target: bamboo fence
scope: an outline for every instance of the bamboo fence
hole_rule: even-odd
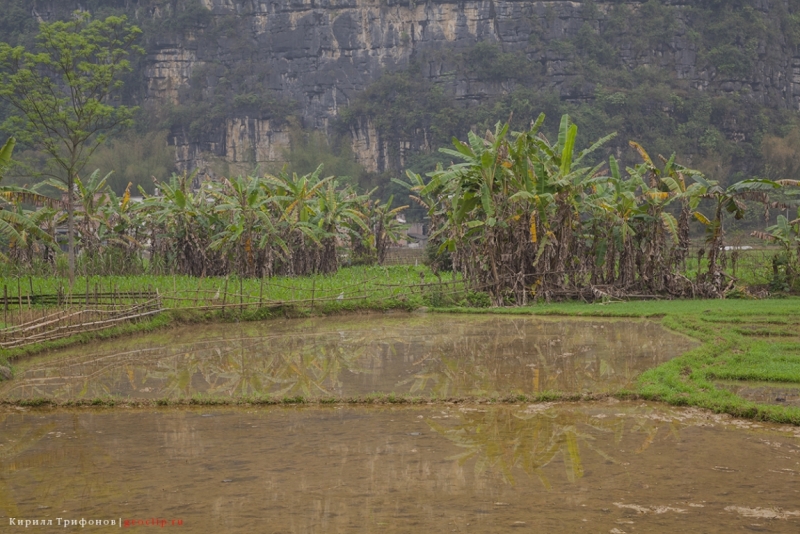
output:
[[[324,288],[314,281],[312,287],[296,287],[283,283],[266,282],[270,287],[281,289],[292,297],[285,299],[270,299],[265,296],[263,279],[257,293],[245,293],[241,278],[237,288],[226,279],[221,289],[185,289],[162,293],[151,288],[134,291],[100,290],[99,285],[86,286],[85,291],[71,293],[61,290],[51,294],[37,294],[17,282],[10,295],[7,283],[3,287],[3,295],[0,299],[5,327],[0,329],[0,349],[11,349],[111,328],[127,322],[133,322],[170,310],[231,313],[259,310],[288,308],[314,310],[335,303],[339,305],[350,303],[369,302],[377,306],[387,301],[402,301],[415,296],[437,295],[443,297],[463,294],[469,287],[463,280],[425,282],[422,278],[419,284],[382,284],[376,277],[358,281],[348,285]]]
[[[344,285],[332,284],[326,288],[323,280],[313,279],[311,287],[296,287],[287,282],[262,279],[257,291],[245,292],[243,280],[221,280],[223,285],[217,289],[176,289],[162,293],[150,287],[134,290],[121,291],[112,286],[102,291],[98,283],[92,286],[88,281],[82,291],[69,293],[61,289],[53,294],[35,294],[29,278],[24,285],[19,279],[11,287],[4,285],[1,300],[5,328],[0,328],[0,351],[101,330],[149,317],[165,311],[179,310],[220,313],[286,309],[310,310],[323,309],[334,303],[338,306],[362,302],[376,308],[387,302],[406,301],[417,296],[435,306],[451,304],[475,291],[487,290],[491,285],[480,286],[463,279],[444,280],[440,277],[428,282],[422,275],[418,284],[394,284],[381,282],[382,277],[377,276]],[[543,298],[563,298],[612,301],[620,299],[612,287],[597,285],[577,290],[548,291]],[[624,294],[624,300],[663,298],[656,295]],[[283,299],[269,298],[276,291],[289,297]],[[522,287],[529,287],[531,281],[522,278]],[[572,271],[547,273],[566,275]]]

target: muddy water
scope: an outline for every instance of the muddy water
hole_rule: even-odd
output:
[[[699,411],[614,401],[591,404],[499,406],[432,405],[416,408],[266,408],[262,409],[55,411],[4,409],[0,413],[0,524],[9,525],[9,518],[165,519],[183,521],[182,528],[160,531],[197,532],[519,532],[797,532],[800,528],[800,432],[798,428],[744,422]],[[85,532],[110,531],[86,526]]]
[[[262,394],[315,397],[364,394],[374,392],[452,396],[486,396],[554,390],[574,392],[601,392],[631,385],[637,375],[695,346],[693,341],[667,331],[654,322],[506,317],[391,314],[207,326],[196,326],[129,339],[105,342],[54,353],[22,364],[15,380],[0,387],[0,396],[66,398],[108,396],[139,398],[181,397],[202,394],[224,396]]]
[[[759,382],[754,381],[718,381],[717,387],[728,390],[743,398],[759,403],[792,406],[800,406],[800,385],[793,383]]]

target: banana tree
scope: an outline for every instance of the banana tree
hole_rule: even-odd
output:
[[[264,185],[277,212],[277,224],[281,224],[283,241],[287,246],[289,256],[280,272],[291,275],[306,275],[317,271],[319,267],[323,236],[320,228],[312,222],[317,213],[318,198],[321,190],[333,177],[320,178],[323,168],[321,164],[314,172],[301,176],[296,173],[289,174],[283,171],[276,176],[267,175],[263,179]]]
[[[629,175],[637,180],[641,193],[638,199],[640,206],[637,218],[637,231],[636,262],[640,265],[639,272],[641,284],[651,291],[660,292],[666,289],[675,290],[674,281],[670,276],[678,263],[682,263],[688,250],[689,241],[688,224],[688,201],[685,195],[686,189],[685,174],[697,174],[675,163],[674,153],[668,160],[660,155],[663,167],[657,166],[644,148],[632,140],[629,145],[636,150],[642,159],[642,163],[628,169]],[[670,205],[676,201],[680,202],[680,223],[670,210]]]
[[[483,139],[472,132],[468,133],[468,144],[454,139],[453,144],[456,150],[444,149],[440,151],[463,161],[432,173],[430,182],[420,192],[423,196],[443,186],[448,203],[447,218],[444,225],[438,231],[446,234],[442,247],[447,247],[453,255],[455,267],[459,267],[470,277],[489,290],[498,305],[502,299],[503,279],[507,276],[502,264],[508,226],[502,196],[506,187],[509,166],[506,160],[508,126],[497,123],[494,133],[488,132]]]
[[[287,252],[286,245],[278,234],[269,210],[270,198],[265,193],[261,178],[248,176],[223,180],[221,187],[213,192],[216,203],[214,210],[224,222],[225,226],[214,238],[210,245],[211,249],[220,251],[224,254],[233,256],[236,271],[242,276],[254,276],[272,272],[273,257],[276,250]]]
[[[77,240],[76,247],[82,248],[89,259],[95,260],[103,245],[99,236],[101,224],[101,211],[108,202],[108,178],[112,175],[112,171],[101,178],[98,168],[86,180],[82,180],[79,176],[75,176],[73,197],[74,207],[74,217],[77,233]],[[51,179],[46,183],[61,192],[62,196],[67,194],[67,186],[59,180]]]
[[[634,239],[637,233],[633,226],[635,218],[641,214],[641,208],[638,201],[638,193],[644,185],[640,175],[634,173],[626,179],[622,177],[617,160],[612,155],[609,159],[610,176],[604,176],[588,181],[589,191],[584,199],[585,207],[591,210],[592,216],[586,224],[586,231],[591,237],[592,244],[589,256],[592,266],[592,283],[603,282],[612,285],[618,282],[624,287],[629,287],[635,281],[635,268]]]
[[[779,283],[786,288],[795,288],[800,282],[800,208],[797,208],[797,218],[790,220],[782,214],[777,217],[776,224],[769,227],[763,232],[759,231],[752,232],[752,236],[779,244],[782,249],[781,253],[776,255],[773,259],[773,279],[776,284],[781,278],[780,267],[784,268],[783,280]]]
[[[361,210],[361,206],[367,201],[366,197],[357,195],[351,190],[342,190],[337,187],[338,183],[334,180],[326,182],[326,187],[320,191],[317,201],[317,213],[315,219],[316,225],[320,231],[322,246],[322,251],[319,272],[326,273],[337,272],[339,263],[337,249],[337,243],[356,238],[347,232],[347,224],[354,225],[367,233],[369,229],[365,221],[365,216]]]
[[[139,258],[137,253],[142,247],[141,238],[145,230],[141,220],[137,217],[131,199],[130,189],[132,185],[130,182],[120,198],[109,188],[107,201],[99,210],[98,221],[99,219],[98,238],[104,244],[107,267],[106,272],[121,272],[122,264],[128,272],[132,266],[136,265]]]
[[[706,241],[708,248],[708,267],[707,274],[708,280],[718,291],[722,289],[723,275],[719,257],[724,253],[724,218],[726,213],[734,216],[735,219],[742,219],[746,210],[745,200],[755,200],[764,203],[768,202],[768,194],[781,186],[776,181],[764,179],[748,179],[737,182],[726,188],[722,187],[717,181],[707,179],[699,174],[693,177],[698,186],[694,190],[698,198],[712,199],[713,218],[709,219],[700,211],[694,211],[695,218],[701,222],[706,228]],[[698,263],[698,274],[701,267]]]
[[[27,189],[14,186],[0,185],[0,239],[4,240],[9,252],[16,252],[28,248],[33,244],[32,240],[40,241],[45,247],[51,246],[54,241],[53,236],[40,228],[36,219],[31,217],[32,214],[23,208],[23,204],[29,204],[51,208],[57,207],[60,203],[55,200]],[[0,182],[12,163],[12,155],[16,142],[15,138],[10,137],[0,149]],[[9,257],[4,253],[0,251],[0,260],[9,262]]]
[[[398,216],[410,206],[406,205],[400,206],[393,208],[394,196],[390,196],[387,202],[383,203],[376,201],[372,203],[373,209],[368,218],[377,258],[378,265],[383,265],[388,248],[393,244],[397,244],[407,227],[398,220]]]
[[[179,272],[197,276],[207,276],[225,274],[225,261],[218,252],[210,248],[211,237],[218,234],[223,224],[212,208],[213,199],[209,193],[210,184],[204,184],[196,191],[191,188],[195,174],[185,173],[181,175],[173,174],[168,182],[156,182],[161,195],[148,195],[140,188],[144,201],[136,207],[137,213],[141,213],[150,224],[154,256],[162,255],[167,263],[174,261]]]
[[[530,236],[530,258],[525,261],[532,264],[534,276],[544,292],[554,289],[561,289],[568,280],[572,286],[581,285],[586,275],[587,265],[585,261],[591,249],[584,238],[581,226],[581,215],[584,210],[585,196],[594,184],[607,180],[602,162],[592,166],[585,165],[585,160],[612,138],[614,134],[603,137],[580,152],[576,151],[577,128],[568,115],[562,116],[556,143],[552,144],[539,130],[544,120],[544,114],[540,116],[529,131],[517,135],[510,148],[514,192],[509,200],[524,203],[520,206],[525,214],[530,213],[530,220],[525,220]]]

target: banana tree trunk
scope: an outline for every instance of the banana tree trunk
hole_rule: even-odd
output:
[[[68,255],[69,285],[71,290],[74,284],[75,278],[75,235],[74,212],[73,190],[74,186],[74,177],[72,173],[69,173],[67,183],[67,207],[68,229]]]

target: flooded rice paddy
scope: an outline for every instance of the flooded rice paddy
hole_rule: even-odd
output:
[[[696,410],[610,400],[588,404],[538,404],[513,406],[440,404],[415,407],[295,407],[188,409],[0,409],[0,523],[8,525],[8,518],[176,519],[184,523],[178,532],[605,532],[797,532],[800,528],[800,428],[747,422]],[[86,526],[86,533],[111,530]]]
[[[52,353],[19,364],[16,379],[0,386],[0,397],[20,398],[45,397],[64,399],[110,397],[143,399],[189,397],[197,395],[224,396],[256,395],[322,397],[365,395],[372,392],[439,396],[490,396],[547,391],[602,393],[630,386],[642,371],[656,366],[697,345],[692,340],[670,332],[653,322],[581,319],[423,314],[387,314],[275,321],[254,323],[192,326],[130,338],[113,340]]]
[[[110,531],[110,525],[62,528],[57,520],[83,518],[129,525],[156,519],[169,531],[206,533],[503,532],[796,532],[800,530],[800,428],[743,421],[702,411],[640,402],[551,403],[508,405],[446,402],[447,397],[485,397],[545,391],[602,392],[631,386],[638,374],[696,346],[696,342],[667,331],[655,322],[409,314],[391,314],[187,327],[53,352],[18,364],[16,379],[0,385],[0,397],[69,399],[109,397],[133,399],[255,395],[329,397],[393,392],[446,399],[421,405],[269,407],[64,409],[0,406],[0,525],[24,519],[52,520],[55,526],[31,531]],[[797,393],[754,384],[750,396],[795,403]],[[132,526],[129,531],[151,531],[153,526]]]

